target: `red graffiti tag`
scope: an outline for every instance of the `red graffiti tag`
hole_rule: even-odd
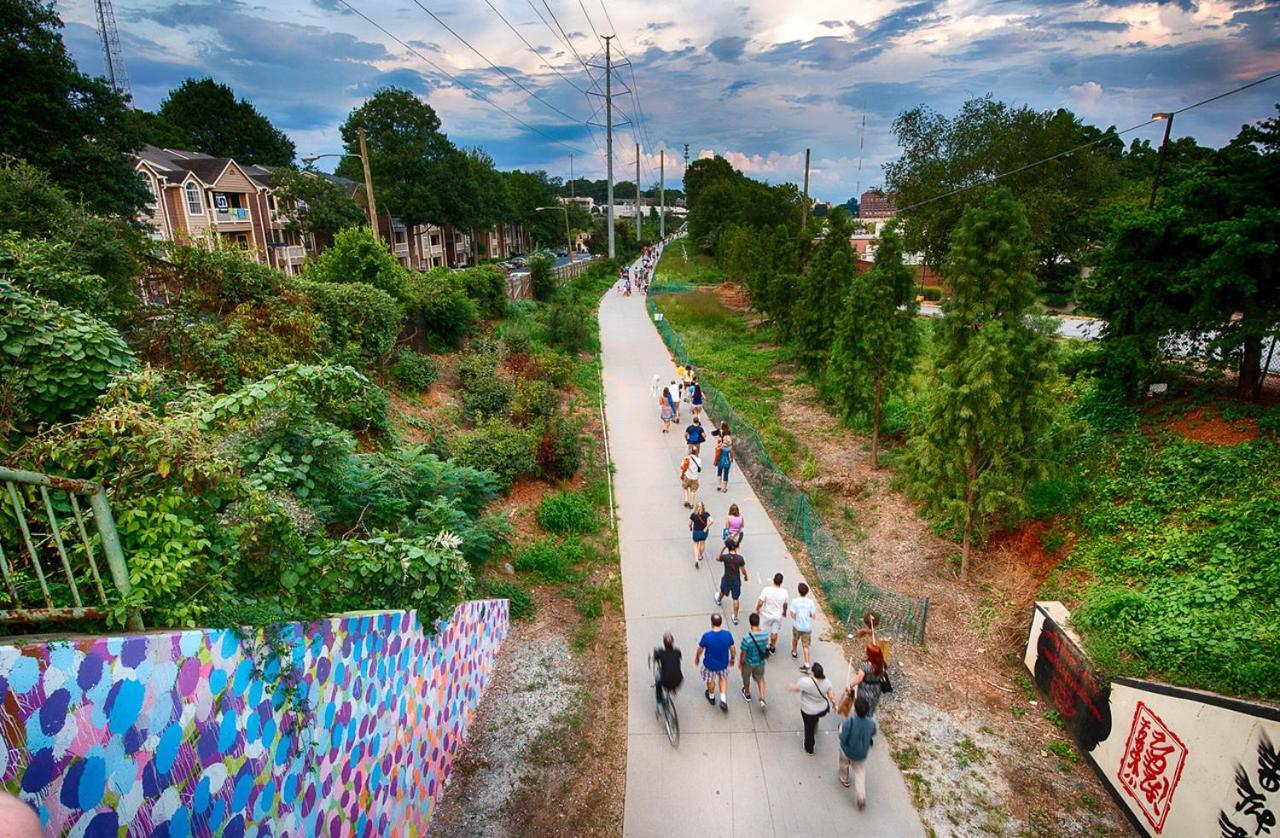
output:
[[[1150,708],[1140,701],[1137,706],[1117,776],[1123,789],[1134,801],[1148,823],[1157,835],[1161,832],[1187,756],[1187,747]]]

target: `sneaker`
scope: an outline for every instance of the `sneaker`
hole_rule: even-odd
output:
[[[759,701],[759,706],[762,711],[768,708],[765,701],[762,697]]]
[[[798,654],[794,649],[791,653],[791,657],[794,659],[798,659]]]
[[[722,601],[720,596],[716,594],[713,594],[713,600],[716,607],[720,607]]]
[[[859,798],[857,801],[857,808],[861,811],[865,809],[866,803],[865,798]]]
[[[767,647],[770,654],[770,655],[775,654],[776,654],[776,647],[771,645],[771,646]]]
[[[704,694],[709,703],[713,705],[717,702],[714,695],[711,691],[704,690]]]
[[[750,703],[751,699],[751,695],[744,689],[740,690],[740,691],[746,701]]]
[[[732,620],[733,625],[738,626],[739,624],[739,619],[735,616]]]
[[[799,668],[800,672],[805,673],[809,673],[809,665],[803,663]]]
[[[728,705],[726,701],[722,699],[719,703],[720,708],[722,711],[727,713]]]

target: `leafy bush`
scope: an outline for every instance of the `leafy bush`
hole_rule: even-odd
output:
[[[403,314],[399,303],[388,293],[365,283],[349,283],[343,284],[298,280],[294,286],[307,297],[313,310],[323,319],[326,327],[327,354],[336,362],[366,365],[378,363],[393,346],[402,324]]]
[[[477,305],[467,294],[461,282],[451,270],[437,269],[429,272],[412,274],[408,283],[407,307],[412,323],[434,343],[444,347],[458,347],[465,336],[471,333],[479,317]]]
[[[397,300],[409,301],[407,271],[401,266],[385,244],[377,239],[368,227],[347,227],[337,232],[332,245],[304,267],[303,277],[312,281],[336,283],[364,283],[384,291]]]
[[[546,381],[534,379],[524,379],[516,387],[511,409],[513,420],[522,425],[530,425],[546,419],[555,414],[558,401],[558,397]]]
[[[461,399],[464,414],[470,422],[479,423],[488,418],[502,418],[508,416],[515,393],[515,384],[499,373],[497,355],[474,352],[464,356],[458,365],[458,375],[462,390]]]
[[[558,301],[552,305],[547,318],[548,337],[550,342],[567,353],[576,354],[589,346],[593,338],[593,319],[585,307],[562,301]]]
[[[509,600],[509,614],[511,619],[524,621],[532,619],[536,614],[536,603],[529,592],[514,582],[502,580],[489,580],[482,586],[484,596]]]
[[[468,297],[476,304],[480,317],[487,319],[501,318],[505,312],[507,300],[507,279],[505,273],[492,265],[481,265],[456,272]]]
[[[208,313],[219,313],[244,303],[265,301],[273,296],[284,286],[286,277],[282,272],[258,262],[241,249],[230,245],[218,246],[172,245],[167,248],[169,284],[178,286],[185,301]]]
[[[550,478],[567,479],[575,475],[581,467],[582,461],[583,436],[577,422],[558,415],[551,418],[543,427],[538,439],[537,460],[542,473]]]
[[[0,237],[0,280],[11,282],[18,289],[107,321],[114,321],[134,305],[134,298],[127,292],[78,266],[71,243],[36,239],[26,239],[4,232]]]
[[[547,256],[540,254],[530,259],[528,265],[530,276],[531,289],[535,300],[549,301],[557,290],[557,286],[553,270],[553,260]]]
[[[536,574],[543,582],[552,583],[569,581],[573,578],[575,566],[583,559],[583,548],[577,540],[571,539],[560,541],[548,538],[536,541],[523,548],[517,556],[514,566],[517,570]]]
[[[546,380],[555,387],[563,387],[568,384],[574,373],[574,360],[564,354],[551,352],[538,354],[534,359],[538,375]]]
[[[944,293],[942,288],[938,286],[927,285],[922,288],[922,295],[926,301],[935,302],[942,300]]]
[[[531,337],[528,331],[523,329],[515,329],[504,332],[503,339],[508,354],[527,354],[532,352],[533,346]]]
[[[420,392],[428,391],[439,375],[439,369],[435,361],[428,356],[412,351],[406,351],[401,353],[396,363],[391,369],[391,373],[395,380],[405,388]]]
[[[599,524],[593,503],[580,492],[569,491],[556,493],[544,497],[537,511],[538,523],[549,532],[563,535],[588,533],[596,529]]]
[[[86,313],[20,291],[8,282],[0,281],[0,432],[9,424],[25,425],[36,422],[53,422],[84,413],[107,388],[112,376],[133,367],[133,355],[116,330]]]
[[[538,440],[533,431],[513,427],[496,420],[492,420],[474,430],[458,434],[451,444],[453,456],[460,465],[491,472],[496,476],[504,490],[521,477],[533,476],[538,473],[537,449]]]

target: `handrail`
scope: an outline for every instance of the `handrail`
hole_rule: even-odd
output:
[[[0,623],[50,621],[104,617],[110,604],[85,520],[92,519],[112,583],[119,596],[127,598],[131,589],[127,566],[106,492],[95,482],[0,467],[0,480],[7,498],[0,498],[0,569],[10,601],[9,608],[0,611]],[[80,587],[91,583],[91,593],[96,593],[96,604],[86,606]],[[59,519],[53,496],[65,493],[64,521]],[[137,631],[143,627],[140,615],[134,610],[128,617],[128,627]],[[4,537],[20,535],[20,549],[5,550]],[[39,590],[40,607],[31,607],[32,575]],[[42,558],[58,560],[52,577],[47,573]],[[89,516],[81,509],[80,497],[88,499]],[[65,518],[65,507],[75,519],[74,529]],[[66,580],[65,593],[58,576],[58,569]],[[66,596],[72,604],[56,604]],[[32,519],[31,506],[37,507]]]

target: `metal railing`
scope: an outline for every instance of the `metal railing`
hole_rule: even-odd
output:
[[[95,540],[105,558],[110,583],[121,598],[130,594],[128,570],[110,506],[104,488],[92,482],[0,467],[0,566],[9,600],[9,607],[0,611],[0,623],[31,622],[105,618],[111,603],[94,550]],[[129,629],[142,629],[141,616],[135,611],[128,616]],[[88,509],[82,508],[81,499],[87,499]]]

